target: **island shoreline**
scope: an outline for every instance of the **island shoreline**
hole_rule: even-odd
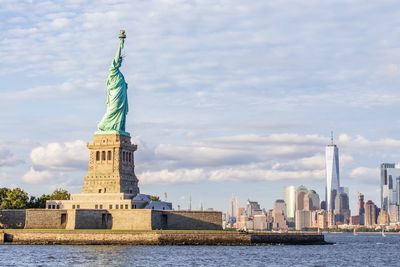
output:
[[[315,233],[242,233],[223,231],[138,231],[113,231],[83,230],[79,231],[73,230],[56,230],[51,231],[41,230],[12,230],[4,229],[0,234],[0,244],[51,245],[271,245],[275,244],[292,245],[327,245],[332,243],[325,241],[324,235]]]

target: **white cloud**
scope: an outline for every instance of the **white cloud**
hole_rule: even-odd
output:
[[[22,180],[27,183],[32,184],[36,184],[45,182],[46,184],[50,182],[51,182],[52,178],[54,178],[54,174],[48,171],[38,171],[31,167],[29,171],[23,175]]]
[[[158,171],[148,171],[141,173],[138,176],[141,184],[174,183],[189,183],[198,182],[205,179],[205,175],[204,170],[197,168],[195,169],[179,169],[171,171],[165,169]]]
[[[170,170],[166,169],[151,172],[149,171],[141,173],[138,176],[141,184],[155,184],[162,183],[160,184],[189,183],[196,183],[207,180],[216,182],[227,181],[267,181],[290,180],[324,180],[324,170],[312,170],[294,171],[276,170],[259,168],[255,166],[240,166],[236,167],[219,169],[218,168],[208,171],[199,168],[193,169],[184,169]]]
[[[31,151],[30,157],[32,162],[34,166],[41,168],[51,169],[56,170],[70,170],[83,169],[87,166],[88,158],[88,150],[84,141],[78,140],[75,141],[62,143],[50,143],[44,146],[40,146],[35,148]]]
[[[203,181],[247,181],[310,180],[323,180],[325,176],[325,161],[324,148],[326,137],[315,135],[284,134],[227,136],[211,139],[205,139],[185,145],[161,144],[151,149],[136,136],[135,140],[141,144],[136,160],[137,171],[140,182],[144,184],[169,183],[195,183]],[[56,172],[67,171],[81,171],[86,169],[88,158],[87,148],[83,141],[78,140],[72,142],[52,143],[34,148],[31,153],[31,159],[34,167],[26,174],[25,180],[40,180],[41,175],[47,176],[52,173],[57,176]],[[364,175],[372,176],[376,170],[365,167],[354,168],[355,161],[353,154],[380,153],[376,149],[391,149],[399,141],[394,139],[369,140],[361,136],[352,136],[342,133],[339,138],[341,149],[346,151],[340,154],[340,166],[350,173],[342,173],[342,176],[359,177]]]
[[[196,144],[181,146],[183,145],[177,145],[161,144],[155,148],[155,156],[163,160],[171,160],[176,162],[179,164],[186,164],[190,165],[203,166],[231,164],[244,163],[250,161],[256,156],[251,151],[247,151],[244,149],[238,149],[226,147],[213,147],[208,144],[200,145]]]
[[[246,166],[244,167],[240,167],[224,169],[215,170],[210,172],[210,180],[213,181],[267,181],[290,180],[324,180],[324,170],[311,170],[295,171],[275,170],[263,169],[250,166]]]
[[[67,18],[57,18],[53,20],[49,26],[52,26],[57,29],[63,28],[69,25],[70,22],[69,21]]]
[[[154,149],[155,153],[147,153],[150,164],[143,162],[139,166],[141,172],[145,173],[146,183],[159,181],[175,183],[180,181],[185,182],[198,182],[205,178],[211,181],[234,181],[257,180],[262,181],[295,180],[323,180],[325,176],[325,145],[330,142],[328,137],[312,135],[284,134],[263,135],[251,135],[229,136],[210,139],[203,139],[189,145],[183,145],[161,144]],[[377,157],[381,156],[382,151],[393,151],[393,146],[396,146],[399,140],[391,139],[370,140],[362,136],[353,136],[346,134],[340,134],[338,142],[340,149],[340,164],[343,176],[357,177],[363,175],[372,175],[377,173],[375,169],[365,167],[357,168],[352,167],[359,162],[353,155],[368,154]],[[185,173],[181,170],[192,170],[190,169],[203,170],[196,179],[192,179],[194,173]],[[158,174],[153,177],[149,174],[154,172]],[[168,178],[155,178],[159,176]]]
[[[355,178],[372,178],[376,180],[380,177],[379,171],[380,172],[379,168],[360,167],[358,167],[353,169],[352,169],[349,175],[350,177]]]
[[[8,173],[2,172],[0,172],[0,180],[5,180],[9,178],[10,177],[6,174]]]
[[[320,169],[325,167],[324,151],[324,147],[328,138],[316,135],[302,135],[288,134],[282,133],[262,136],[258,135],[234,136],[228,136],[211,139],[198,140],[197,142],[186,145],[161,144],[157,146],[151,154],[154,160],[166,163],[171,168],[177,168],[200,167],[200,168],[243,165],[258,163],[279,163],[280,167],[288,167],[300,169]],[[353,162],[353,156],[347,153],[342,153],[340,156],[341,165],[347,166]]]
[[[0,167],[5,166],[14,166],[22,162],[22,160],[18,159],[18,157],[10,151],[9,150],[4,148],[0,148]]]

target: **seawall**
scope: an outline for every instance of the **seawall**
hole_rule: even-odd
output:
[[[123,231],[101,230],[80,231],[78,230],[55,230],[51,231],[37,230],[5,230],[1,235],[3,234],[4,244],[65,244],[104,245],[242,245],[265,244],[282,244],[299,245],[322,244],[328,244],[324,239],[323,234],[309,233],[261,233],[243,234],[234,232],[216,231]]]

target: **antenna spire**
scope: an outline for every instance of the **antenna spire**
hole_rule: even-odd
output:
[[[331,145],[333,145],[333,131],[331,131]]]

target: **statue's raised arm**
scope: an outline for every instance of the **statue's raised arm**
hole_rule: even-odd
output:
[[[121,30],[119,36],[119,45],[118,47],[112,63],[111,68],[115,68],[119,69],[122,63],[122,50],[124,46],[124,41],[126,37],[125,32],[124,30]]]
[[[107,108],[106,112],[98,126],[98,133],[115,133],[120,134],[129,135],[125,130],[126,115],[128,111],[127,86],[123,75],[119,69],[122,63],[122,58],[121,54],[124,44],[124,39],[126,38],[125,31],[121,29],[119,36],[119,46],[115,55],[112,62],[111,68],[110,68],[107,80]]]

